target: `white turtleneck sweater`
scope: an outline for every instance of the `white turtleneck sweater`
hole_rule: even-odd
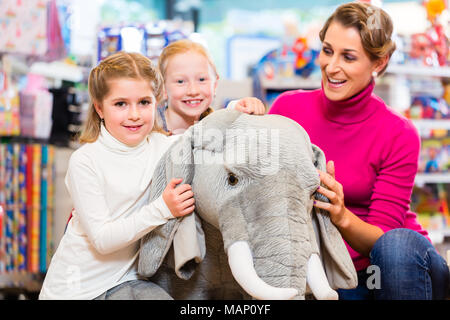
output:
[[[75,210],[49,266],[40,294],[39,299],[93,299],[112,287],[129,280],[137,279],[136,262],[139,249],[139,239],[156,227],[165,223],[173,217],[161,196],[149,204],[149,196],[151,181],[155,167],[163,154],[179,136],[167,136],[157,133],[153,133],[136,147],[129,147],[118,141],[102,126],[98,140],[84,145],[74,152],[71,156],[65,182],[73,202]]]

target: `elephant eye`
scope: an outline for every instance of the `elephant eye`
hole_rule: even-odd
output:
[[[238,179],[233,173],[229,173],[228,180],[229,185],[232,185],[233,186],[237,184],[238,183]]]

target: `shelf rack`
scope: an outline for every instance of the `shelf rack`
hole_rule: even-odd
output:
[[[446,172],[447,173],[418,173],[416,176],[415,180],[415,184],[420,187],[427,183],[450,183],[450,173]]]
[[[450,130],[450,119],[412,119],[413,124],[414,124],[419,131],[423,129],[443,129]]]
[[[450,67],[430,67],[411,65],[397,65],[389,65],[387,69],[386,68],[386,73],[396,74],[398,75],[421,76],[446,78],[450,78]]]
[[[429,77],[450,78],[450,67],[431,67],[411,65],[397,65],[393,64],[388,66],[386,73],[394,76],[399,75],[406,76]],[[412,119],[413,124],[414,124],[420,133],[422,130],[437,129],[441,129],[450,130],[450,119]],[[415,181],[416,185],[421,186],[427,183],[450,183],[450,175],[449,171],[444,173],[420,173],[416,175]]]
[[[273,90],[285,90],[308,89],[316,89],[321,87],[321,79],[312,79],[304,78],[297,76],[291,77],[277,77],[273,79],[269,79],[263,78],[261,80],[261,84],[263,88]]]

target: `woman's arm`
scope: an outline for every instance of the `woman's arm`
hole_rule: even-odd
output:
[[[339,230],[344,240],[356,251],[365,256],[368,256],[373,246],[378,239],[384,233],[382,229],[376,226],[365,222],[358,217],[345,207],[343,189],[341,184],[335,180],[334,162],[330,161],[327,164],[327,172],[319,171],[320,178],[321,182],[327,186],[328,190],[326,188],[320,187],[317,191],[327,197],[330,201],[330,203],[315,201],[314,205],[319,208],[326,210],[330,213],[330,217],[333,223]]]
[[[330,212],[330,218],[339,230],[344,239],[353,249],[363,255],[368,256],[374,244],[383,233],[392,229],[404,227],[406,214],[409,209],[410,200],[414,183],[414,179],[417,172],[418,159],[420,148],[420,139],[418,133],[412,126],[398,129],[397,133],[390,135],[380,156],[381,162],[377,170],[377,174],[372,189],[368,213],[365,222],[345,207],[343,188],[341,184],[335,180],[335,174],[334,163],[331,161],[327,163],[327,172],[320,172],[321,181],[329,190],[320,187],[318,191],[327,197],[331,203],[316,202],[316,206],[326,210]]]

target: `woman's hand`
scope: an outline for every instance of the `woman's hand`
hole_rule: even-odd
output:
[[[266,109],[265,106],[260,99],[253,97],[247,97],[241,99],[237,101],[234,108],[239,111],[245,113],[250,114],[261,115],[265,114]]]
[[[339,182],[335,180],[335,170],[333,161],[329,161],[326,166],[327,172],[325,172],[318,170],[321,182],[329,189],[319,186],[317,191],[329,199],[330,203],[314,200],[314,206],[326,210],[330,213],[330,218],[334,225],[338,227],[344,226],[347,222],[347,210],[345,206],[344,199],[343,187]]]
[[[367,257],[368,257],[375,243],[384,233],[380,227],[365,222],[345,207],[343,188],[341,184],[335,180],[335,169],[333,161],[329,161],[326,166],[327,172],[319,171],[321,181],[329,190],[323,187],[319,187],[318,192],[328,198],[330,203],[315,201],[314,206],[326,210],[330,213],[330,218],[333,224],[337,227],[343,238],[354,250]]]
[[[174,217],[180,217],[192,213],[195,208],[194,202],[195,204],[194,194],[190,185],[186,184],[179,185],[183,179],[173,178],[166,187],[162,195],[164,201]]]

